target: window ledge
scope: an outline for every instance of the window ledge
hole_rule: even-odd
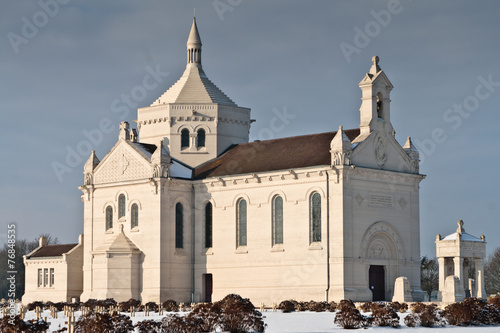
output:
[[[111,227],[110,229],[109,227],[108,231],[107,229],[105,233],[108,234],[113,234],[114,233]]]
[[[199,150],[192,150],[184,149],[186,150],[181,150],[180,153],[183,154],[208,154],[209,152],[205,150],[207,149]]]
[[[186,256],[186,252],[185,249],[180,248],[176,248],[174,254],[174,255],[185,256]]]
[[[285,251],[282,244],[277,244],[279,245],[275,245],[271,248],[271,252],[283,252]]]
[[[117,222],[126,222],[126,218],[127,217],[123,216],[119,218],[118,218]]]
[[[239,247],[235,250],[235,254],[247,254],[248,252],[247,247],[246,249],[246,245],[245,247]]]
[[[321,244],[322,243],[316,242],[315,243],[311,243],[309,246],[309,250],[322,250],[323,248]]]
[[[202,252],[202,255],[214,255],[212,248],[205,248],[205,251]]]
[[[134,227],[129,231],[132,232],[139,232],[140,230],[139,231],[138,227]]]

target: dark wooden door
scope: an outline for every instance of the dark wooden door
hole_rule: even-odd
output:
[[[204,298],[204,302],[212,302],[213,281],[212,275],[213,274],[203,274],[203,282]]]
[[[373,301],[385,301],[385,273],[384,266],[376,265],[371,265],[369,269],[369,286],[372,292],[373,296]]]

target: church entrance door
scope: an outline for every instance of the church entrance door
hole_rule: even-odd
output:
[[[378,265],[371,265],[369,269],[369,286],[372,292],[373,296],[373,301],[385,301],[385,273],[384,266]]]
[[[204,302],[212,302],[212,298],[213,284],[212,274],[203,274],[203,294]]]

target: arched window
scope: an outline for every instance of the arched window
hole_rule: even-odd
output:
[[[197,143],[198,147],[205,147],[205,145],[206,133],[204,129],[199,129],[197,132]]]
[[[134,203],[131,208],[131,224],[132,228],[137,227],[138,227],[139,223],[138,214],[139,212],[138,205]]]
[[[105,217],[106,219],[106,230],[111,229],[113,226],[113,210],[111,206],[107,206],[106,209]]]
[[[181,203],[177,203],[175,207],[175,247],[178,248],[183,248],[183,206]]]
[[[205,248],[209,248],[212,247],[212,205],[210,202],[206,204],[205,209]]]
[[[278,195],[273,198],[272,205],[272,221],[273,241],[273,245],[279,244],[283,244],[283,201],[282,197]]]
[[[181,148],[185,148],[190,146],[189,130],[187,129],[183,129],[181,132]]]
[[[120,194],[118,200],[118,218],[125,216],[125,196],[124,194]]]
[[[310,243],[317,242],[321,242],[321,197],[319,193],[316,192],[311,195],[310,200]]]
[[[247,205],[246,200],[242,199],[240,199],[237,204],[237,247],[242,246],[247,246]]]

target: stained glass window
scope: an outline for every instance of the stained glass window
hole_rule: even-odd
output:
[[[321,198],[320,194],[316,192],[311,196],[310,203],[310,226],[311,230],[310,232],[311,242],[321,242]]]
[[[247,205],[246,200],[242,199],[241,198],[238,202],[237,207],[237,246],[247,246]]]
[[[273,200],[272,206],[273,212],[272,211],[273,233],[273,245],[279,244],[283,244],[283,200],[281,196],[275,196]]]
[[[181,203],[177,203],[175,209],[175,247],[178,248],[183,248],[183,206]]]

